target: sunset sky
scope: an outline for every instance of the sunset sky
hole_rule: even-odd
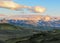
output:
[[[43,10],[40,11],[39,9],[40,13],[40,14],[53,16],[60,16],[60,0],[11,0],[14,2],[21,5],[34,7],[37,6],[41,6],[46,9],[42,9],[45,10],[42,14],[41,11]],[[28,11],[24,10],[19,10],[21,11],[17,10],[13,10],[4,8],[0,8],[0,14],[13,15],[17,14],[15,15],[21,15],[21,13],[27,14],[26,13],[28,14],[26,15],[30,14],[37,12],[37,10],[33,12],[32,13]],[[29,7],[28,9],[30,9]],[[33,9],[31,10],[33,11]],[[0,3],[1,3],[1,2],[0,1]],[[9,3],[9,5],[10,5],[10,4]],[[38,13],[36,13],[36,14],[37,14]]]

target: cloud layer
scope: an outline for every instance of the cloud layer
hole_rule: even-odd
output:
[[[5,8],[14,10],[18,10],[19,11],[21,9],[27,9],[29,11],[36,13],[41,13],[45,12],[45,8],[40,6],[29,6],[21,5],[16,3],[11,0],[0,0],[0,8]]]
[[[13,1],[11,0],[0,0],[1,1]]]

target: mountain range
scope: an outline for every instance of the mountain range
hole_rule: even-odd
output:
[[[26,28],[35,29],[47,30],[56,29],[60,29],[60,20],[54,21],[49,21],[39,20],[38,22],[30,21],[32,20],[28,21],[30,20],[16,20],[18,21],[13,20],[9,20],[9,23],[15,25],[21,26]]]
[[[55,29],[60,29],[60,18],[58,17],[53,17],[46,15],[47,16],[37,15],[23,15],[25,16],[21,15],[13,15],[15,16],[10,16],[9,19],[5,20],[10,24],[21,26],[26,28],[35,29],[47,30],[46,29],[48,30],[51,29],[55,28],[53,29],[57,28]],[[4,20],[3,19],[3,21],[4,21]],[[50,29],[48,29],[48,28],[49,28]]]

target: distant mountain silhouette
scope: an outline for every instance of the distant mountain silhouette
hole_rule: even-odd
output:
[[[59,25],[60,21],[60,20],[54,21],[48,21],[40,20],[37,22],[35,22],[31,20],[15,20],[17,21],[13,20],[9,20],[9,23],[15,25],[21,26],[25,28],[36,29],[46,30],[50,30],[55,28],[56,29],[60,29],[60,23]]]

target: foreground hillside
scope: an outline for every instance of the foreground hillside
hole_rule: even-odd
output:
[[[23,27],[12,25],[7,23],[3,23],[1,24],[0,22],[0,43],[60,43],[60,30],[56,29],[57,30],[47,31],[43,31],[31,29],[29,29],[31,28],[27,29]]]
[[[26,33],[24,34],[23,33],[21,34],[21,33],[17,33],[17,34],[11,34],[8,32],[6,34],[0,34],[0,43],[60,43],[60,32],[57,31],[56,32],[53,32],[53,31],[44,31],[43,33],[42,31],[38,32],[37,34],[31,34],[29,33],[29,34],[26,34]],[[16,31],[15,31],[16,32]],[[13,33],[13,32],[12,33]],[[9,34],[8,33],[9,33]],[[23,34],[23,35],[22,34]],[[21,36],[22,35],[22,36]]]

